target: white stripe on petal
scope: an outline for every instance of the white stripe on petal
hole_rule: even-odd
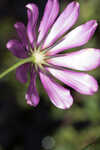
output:
[[[48,55],[53,55],[68,49],[81,46],[87,43],[93,35],[97,27],[97,23],[96,20],[92,20],[87,22],[86,23],[81,25],[67,34],[68,35],[64,36],[64,38],[60,41],[59,42],[56,46],[50,49],[50,51],[48,51]]]
[[[48,63],[55,65],[69,68],[83,71],[88,71],[94,69],[100,65],[100,50],[98,49],[90,48],[86,48],[88,49],[83,49],[79,51],[68,53],[67,53],[63,55],[58,55],[58,57],[55,57],[47,60]]]
[[[53,79],[41,72],[40,73],[40,78],[43,85],[47,93],[50,98],[50,99],[55,106],[62,109],[70,108],[73,102],[73,99],[71,95],[70,96],[70,91],[66,89],[54,81]]]
[[[61,36],[66,32],[74,25],[78,18],[79,14],[79,3],[74,1],[75,2],[71,2],[65,9],[58,18],[52,27],[50,32],[46,38],[46,39],[43,45],[43,48],[45,48],[51,45]]]
[[[37,43],[40,44],[40,43],[44,38],[51,26],[54,22],[59,12],[59,5],[58,0],[48,0],[48,1],[45,8],[43,17],[40,24],[39,30],[39,34]]]
[[[55,77],[67,85],[71,87],[77,91],[82,94],[91,95],[93,95],[96,91],[97,93],[98,87],[98,85],[96,80],[91,76],[85,73],[81,73],[67,70],[60,70],[51,68],[47,68],[48,71]]]

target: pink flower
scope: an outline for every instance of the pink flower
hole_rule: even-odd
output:
[[[30,70],[31,74],[30,84],[27,92],[25,96],[28,104],[35,106],[37,106],[39,102],[39,96],[36,87],[36,79],[38,74],[39,76],[44,88],[53,104],[57,107],[63,109],[70,108],[73,102],[73,99],[71,95],[69,90],[65,88],[61,85],[57,83],[54,79],[55,78],[61,81],[65,84],[73,88],[78,92],[83,94],[90,95],[94,94],[98,89],[98,85],[96,80],[91,76],[86,73],[80,72],[75,72],[74,70],[86,71],[94,69],[100,65],[100,49],[89,48],[80,50],[79,51],[61,54],[64,50],[81,46],[87,43],[88,41],[93,35],[97,27],[97,23],[96,20],[92,20],[85,23],[81,25],[75,29],[66,34],[65,34],[76,22],[78,18],[79,14],[79,3],[74,1],[70,3],[60,15],[57,19],[59,11],[59,5],[58,0],[48,0],[45,8],[43,17],[40,24],[38,31],[38,39],[36,33],[36,26],[39,14],[38,9],[36,5],[32,3],[26,5],[27,9],[28,23],[26,28],[23,23],[19,22],[14,25],[19,36],[20,40],[10,40],[7,44],[7,48],[17,57],[23,59],[32,56],[34,60],[34,63],[27,63],[23,65],[16,69],[16,77],[20,82],[25,83],[27,82],[27,74]],[[51,31],[48,33],[49,29]],[[69,68],[70,70],[66,69]]]

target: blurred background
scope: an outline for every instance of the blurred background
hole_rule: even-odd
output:
[[[100,89],[95,95],[91,96],[82,95],[78,93],[71,89],[70,89],[72,94],[74,98],[74,103],[72,107],[68,110],[61,110],[57,108],[51,103],[42,86],[39,80],[37,80],[37,84],[40,97],[41,98],[40,103],[36,108],[28,106],[25,99],[25,94],[27,90],[29,82],[26,84],[22,84],[16,80],[15,71],[0,80],[0,150],[80,150],[89,144],[97,140],[100,136]],[[17,37],[16,32],[13,26],[17,21],[21,21],[27,24],[27,15],[25,5],[28,3],[33,2],[37,4],[39,8],[40,15],[39,20],[41,19],[46,2],[46,0],[0,0],[0,73],[18,61],[18,59],[9,52],[6,48],[6,44],[8,40],[12,39]],[[80,6],[80,15],[77,23],[73,28],[88,21],[88,20],[95,19],[100,23],[100,0],[79,0]],[[100,48],[100,24],[96,31],[94,37],[83,47],[89,47]],[[96,78],[100,87],[100,67],[94,70],[88,72]],[[71,0],[60,0],[60,5],[61,7],[60,11],[62,11]],[[100,150],[100,146],[98,141],[98,146],[94,147],[86,150]]]

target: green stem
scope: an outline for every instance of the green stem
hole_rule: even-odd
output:
[[[0,79],[7,75],[8,73],[14,70],[18,67],[22,65],[23,64],[31,62],[33,62],[33,57],[30,57],[26,58],[18,62],[12,66],[2,73],[0,75]]]

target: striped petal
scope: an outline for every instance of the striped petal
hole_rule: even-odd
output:
[[[90,48],[86,48],[88,49],[83,49],[79,51],[75,52],[68,53],[63,55],[58,55],[58,57],[55,57],[48,60],[48,63],[59,66],[66,67],[72,69],[74,69],[84,71],[88,71],[94,69],[100,65],[100,50],[98,49]]]
[[[24,47],[25,45],[25,48],[28,44],[27,36],[26,33],[26,29],[25,25],[21,22],[16,22],[18,23],[14,24],[14,26],[16,30],[21,41]]]
[[[81,73],[67,70],[60,70],[51,68],[47,68],[48,71],[55,77],[67,85],[71,87],[77,91],[82,94],[91,95],[93,95],[96,91],[97,93],[98,87],[98,85],[96,80],[91,76],[85,73]]]
[[[33,72],[31,74],[31,79],[30,84],[28,88],[28,90],[25,97],[27,101],[27,105],[28,104],[35,107],[38,105],[40,100],[39,97],[36,87],[36,74],[37,73]]]
[[[33,45],[36,39],[36,34],[35,30],[36,32],[36,27],[38,16],[39,14],[38,9],[36,5],[32,3],[29,3],[29,4],[25,6],[28,8],[27,13],[28,19],[27,30],[27,34],[30,42],[33,48]]]
[[[97,22],[94,20],[90,20],[92,21],[89,21],[86,23],[82,25],[81,25],[75,29],[70,32],[65,36],[64,37],[56,46],[50,49],[50,51],[48,51],[48,55],[53,55],[57,53],[61,52],[70,48],[78,47],[83,45],[87,43],[88,41],[93,35],[97,27]]]
[[[13,55],[15,55],[17,57],[22,58],[26,58],[27,56],[25,49],[23,47],[22,43],[21,43],[17,40],[12,40],[8,41],[8,43],[6,45],[7,48],[9,48],[7,49],[13,53]]]
[[[30,64],[26,64],[28,63],[22,65],[16,69],[16,79],[20,81],[22,83],[26,83],[28,78],[28,73],[30,66]]]
[[[71,2],[65,9],[58,18],[52,27],[50,32],[46,38],[46,39],[43,45],[43,48],[45,48],[51,45],[60,37],[66,32],[74,25],[78,18],[79,14],[79,3],[74,1],[75,2]]]
[[[66,89],[54,81],[53,79],[46,75],[41,72],[40,73],[40,78],[43,85],[47,93],[50,98],[50,99],[55,106],[62,109],[70,108],[73,102],[73,99],[71,95],[70,94],[69,90]]]
[[[45,8],[44,13],[42,20],[40,24],[39,30],[39,34],[37,43],[40,44],[40,43],[44,38],[51,26],[54,22],[59,12],[59,5],[58,0],[48,0],[48,1]]]

